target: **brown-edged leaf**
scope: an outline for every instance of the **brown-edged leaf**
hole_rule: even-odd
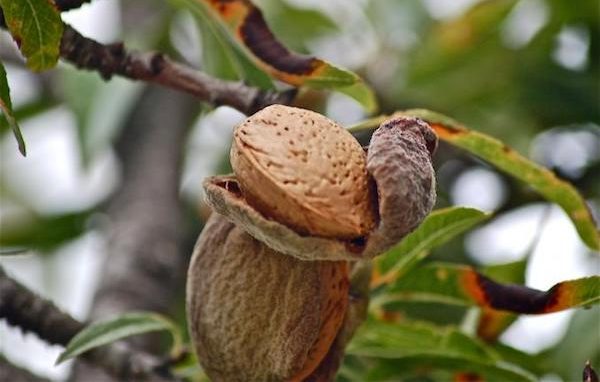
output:
[[[497,282],[467,266],[441,263],[433,263],[414,269],[386,288],[385,292],[372,301],[373,306],[381,306],[398,300],[423,301],[436,302],[461,305],[475,305],[500,310],[526,314],[541,314],[550,313],[572,308],[592,305],[600,302],[600,276],[594,276],[561,282],[555,285],[547,291],[541,291],[517,284],[505,284]]]
[[[527,159],[500,141],[483,133],[469,129],[451,118],[436,112],[423,109],[413,109],[395,113],[394,115],[412,116],[421,118],[429,123],[441,139],[474,155],[486,161],[495,167],[522,181],[535,190],[548,200],[560,205],[572,221],[580,237],[589,248],[600,251],[600,234],[585,200],[571,184],[558,178],[552,171]],[[379,116],[351,127],[350,131],[355,132],[374,129],[390,116]]]
[[[27,64],[30,69],[37,71],[45,70],[55,66],[59,56],[59,48],[63,30],[63,26],[59,12],[52,0],[0,0],[0,6],[4,14],[5,21],[12,36],[19,46],[22,53],[27,60]]]
[[[372,90],[353,72],[339,68],[323,60],[312,56],[302,55],[289,50],[274,35],[268,26],[260,9],[248,0],[198,0],[207,5],[227,26],[229,30],[255,61],[261,67],[271,75],[281,81],[297,86],[303,85],[319,89],[331,89],[340,91],[355,99],[369,112],[375,111],[377,107],[376,99]]]

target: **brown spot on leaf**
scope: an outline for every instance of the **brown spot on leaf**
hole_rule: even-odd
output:
[[[485,380],[479,375],[475,373],[469,372],[459,372],[454,375],[454,382],[484,382]]]
[[[307,75],[313,72],[319,66],[319,60],[310,56],[300,55],[290,51],[276,39],[266,23],[260,10],[255,7],[250,8],[246,17],[238,31],[241,38],[244,43],[256,57],[277,70],[290,74],[299,75]]]
[[[466,134],[466,131],[458,128],[446,125],[444,125],[437,123],[430,123],[431,128],[436,132],[439,137],[444,138],[454,138],[461,135]]]
[[[536,314],[552,312],[561,309],[559,302],[560,289],[560,285],[555,286],[546,292],[541,291],[524,286],[515,284],[500,284],[491,279],[472,270],[466,272],[463,278],[464,288],[474,300],[483,306],[487,306],[495,309],[525,314]]]

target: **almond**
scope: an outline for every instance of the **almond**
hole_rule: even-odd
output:
[[[188,325],[200,362],[208,376],[214,381],[329,381],[333,379],[353,332],[366,316],[370,267],[369,259],[381,254],[397,243],[425,218],[435,203],[435,178],[431,158],[438,139],[431,128],[419,119],[401,116],[385,121],[373,135],[366,158],[361,147],[345,130],[326,118],[310,111],[275,105],[257,113],[237,127],[231,152],[232,165],[236,174],[206,178],[204,185],[208,204],[218,213],[212,214],[198,240],[189,269],[186,295]],[[352,276],[348,281],[349,263],[345,260],[351,260]]]
[[[301,381],[310,376],[326,357],[343,323],[348,304],[348,266],[346,262],[302,261],[273,251],[218,214],[212,214],[197,243],[188,272],[187,297],[188,322],[199,360],[208,376],[215,381]]]
[[[363,149],[350,133],[331,120],[317,113],[307,110],[280,105],[272,105],[258,112],[236,127],[230,156],[233,169],[240,183],[242,191],[250,204],[268,218],[273,219],[295,230],[302,235],[351,239],[363,236],[372,230],[376,219],[366,166],[366,156]]]

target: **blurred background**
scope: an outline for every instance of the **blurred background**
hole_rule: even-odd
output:
[[[587,200],[597,222],[600,212],[600,4],[594,0],[520,0],[516,1],[436,0],[278,0],[257,1],[275,34],[291,49],[318,56],[360,74],[375,90],[383,114],[416,106],[438,111],[497,138],[572,183]],[[144,192],[161,194],[166,181],[173,183],[174,199],[147,210],[147,220],[167,219],[174,233],[170,236],[180,257],[173,269],[183,269],[206,214],[200,183],[203,177],[228,171],[228,152],[233,126],[245,117],[229,107],[210,108],[189,97],[116,77],[105,83],[96,73],[79,71],[66,64],[40,75],[26,70],[8,33],[0,30],[0,58],[6,65],[13,103],[28,146],[28,157],[22,158],[6,125],[0,129],[0,264],[12,276],[81,320],[88,318],[96,289],[101,286],[108,254],[117,250],[111,241],[115,231],[128,225],[119,213],[137,202],[123,195],[127,183],[150,184]],[[466,263],[481,267],[525,260],[523,274],[525,285],[545,290],[560,281],[600,273],[600,259],[583,245],[566,215],[527,187],[469,156],[442,143],[435,159],[438,182],[438,208],[451,205],[470,206],[496,214],[492,220],[436,251],[432,259]],[[161,51],[221,78],[237,79],[231,63],[189,13],[163,0],[98,0],[62,16],[85,36],[107,43],[123,40],[131,49]],[[531,353],[552,353],[557,361],[555,371],[543,377],[545,381],[566,380],[579,373],[586,358],[600,368],[600,309],[570,311],[541,316],[521,317],[500,337],[502,342]],[[71,365],[52,366],[61,348],[48,345],[0,322],[0,353],[9,360],[55,380],[65,379]],[[367,117],[358,103],[338,93],[302,91],[296,102],[299,106],[317,110],[347,126]],[[162,285],[175,291],[168,299],[168,310],[182,321],[184,272]],[[465,309],[436,307],[438,322],[459,324]],[[417,317],[430,317],[427,307],[406,308]],[[164,150],[159,147],[172,132],[177,138]]]

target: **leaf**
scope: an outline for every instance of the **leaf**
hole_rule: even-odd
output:
[[[600,234],[597,229],[590,211],[582,197],[572,185],[560,179],[551,171],[525,158],[498,140],[479,132],[470,130],[448,117],[431,111],[420,109],[403,111],[402,114],[419,117],[427,121],[434,129],[440,138],[481,158],[516,178],[521,180],[534,189],[547,199],[560,205],[573,222],[581,238],[591,249],[600,250]]]
[[[46,216],[42,216],[19,208],[16,213],[10,215],[2,218],[2,229],[0,229],[0,247],[7,248],[21,248],[46,250],[54,248],[59,245],[80,235],[86,230],[86,224],[87,220],[91,214],[92,210]]]
[[[279,80],[295,86],[303,85],[319,89],[332,89],[340,91],[352,97],[370,112],[376,111],[376,101],[371,89],[354,73],[337,67],[325,61],[315,57],[300,54],[290,51],[277,39],[269,28],[259,8],[247,0],[234,0],[230,1],[218,0],[201,0],[213,11],[212,13],[220,18],[227,27],[236,40],[261,68]]]
[[[273,89],[274,86],[269,76],[252,62],[241,49],[222,25],[212,17],[209,10],[198,0],[170,0],[174,6],[190,11],[196,21],[199,28],[202,40],[202,53],[203,70],[212,75],[221,78],[231,80],[242,80],[246,83],[264,89]]]
[[[558,375],[565,381],[569,381],[580,375],[580,364],[586,360],[590,360],[594,366],[600,365],[600,319],[600,306],[596,306],[588,310],[580,310],[576,311],[572,318],[566,331],[556,346],[541,353],[542,362],[537,362],[546,368],[548,372],[552,372]]]
[[[413,109],[395,113],[394,115],[404,115],[422,118],[429,123],[441,139],[453,145],[463,149],[488,162],[497,168],[524,182],[541,194],[544,198],[561,206],[575,225],[576,229],[584,243],[593,250],[600,251],[600,235],[590,211],[583,198],[571,184],[560,179],[551,171],[525,158],[498,140],[482,133],[468,129],[463,125],[444,115],[424,109]],[[351,127],[350,132],[356,132],[375,129],[383,121],[390,117],[380,116]]]
[[[0,0],[0,6],[3,11],[6,23],[11,34],[27,61],[27,66],[34,71],[41,71],[54,67],[58,61],[60,43],[63,31],[63,25],[58,11],[53,1],[49,0]]]
[[[526,314],[542,314],[555,312],[571,308],[594,305],[600,302],[600,276],[595,276],[566,281],[557,284],[545,292],[515,284],[501,284],[475,271],[472,267],[442,263],[433,263],[414,269],[386,288],[385,293],[372,302],[376,305],[383,305],[394,301],[405,300],[428,302],[436,302],[466,306],[473,305]]]
[[[66,349],[60,354],[55,364],[55,366],[67,360],[75,357],[97,347],[134,335],[155,331],[164,330],[169,331],[173,338],[173,348],[181,348],[181,335],[173,322],[159,314],[146,312],[136,312],[134,313],[127,313],[106,321],[91,324],[78,333],[67,345]]]
[[[347,348],[346,353],[358,356],[377,358],[382,358],[372,370],[367,380],[388,380],[392,377],[397,378],[399,373],[405,373],[409,370],[418,370],[423,371],[431,368],[474,373],[489,381],[534,381],[535,377],[528,372],[514,365],[505,362],[494,350],[475,338],[471,338],[452,327],[439,327],[421,322],[412,322],[408,321],[392,324],[370,320],[360,328]]]
[[[349,86],[338,88],[336,90],[354,99],[365,108],[366,112],[370,114],[376,112],[378,107],[377,101],[373,90],[360,79],[354,84]]]
[[[20,128],[14,116],[10,94],[10,90],[8,84],[6,71],[2,63],[0,61],[0,109],[3,113],[1,115],[11,129],[16,139],[20,153],[24,156],[26,156],[26,146],[20,130]]]
[[[481,315],[478,322],[477,333],[479,337],[489,342],[495,341],[518,317],[516,314],[484,307],[481,311]],[[514,262],[486,267],[482,271],[483,274],[498,281],[521,284],[525,284],[525,273],[527,265],[527,260],[523,260]]]
[[[429,215],[417,229],[403,239],[400,243],[383,255],[376,259],[372,284],[373,288],[393,282],[404,274],[418,262],[424,258],[430,250],[448,241],[486,219],[490,216],[473,208],[454,207],[436,210]]]

